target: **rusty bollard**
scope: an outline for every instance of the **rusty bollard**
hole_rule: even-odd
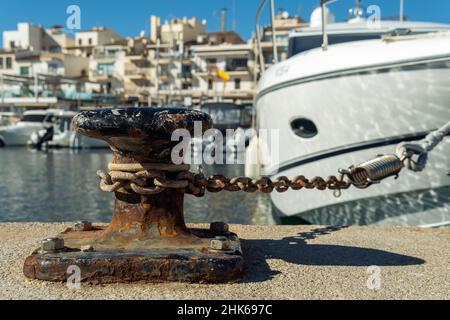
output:
[[[178,142],[170,140],[175,129],[186,129],[193,134],[195,121],[201,122],[204,131],[212,126],[211,117],[198,111],[172,108],[145,108],[106,109],[82,112],[73,119],[73,127],[83,135],[104,140],[109,144],[113,153],[113,159],[109,166],[109,171],[121,171],[121,175],[145,173],[139,184],[117,185],[113,191],[115,195],[115,206],[111,222],[107,227],[92,226],[87,222],[78,223],[56,237],[64,240],[64,248],[56,251],[37,250],[25,260],[24,273],[29,278],[51,281],[64,281],[71,275],[67,273],[70,266],[76,266],[80,268],[81,281],[92,283],[105,283],[142,281],[151,282],[172,281],[195,282],[229,282],[242,278],[244,261],[238,237],[216,223],[208,229],[188,229],[184,220],[183,202],[186,190],[179,188],[170,188],[159,190],[152,178],[161,174],[166,180],[174,179],[181,172],[189,170],[189,165],[174,165],[171,160],[171,150]]]

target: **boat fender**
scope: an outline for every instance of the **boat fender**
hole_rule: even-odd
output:
[[[250,140],[248,147],[246,148],[245,161],[245,174],[246,176],[254,179],[260,176],[261,172],[260,151],[259,142],[259,138],[256,133]]]

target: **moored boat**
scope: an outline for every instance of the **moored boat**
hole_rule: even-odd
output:
[[[265,154],[264,175],[293,177],[300,174],[310,177],[336,174],[337,169],[363,162],[379,154],[393,153],[397,144],[403,141],[419,140],[429,132],[445,124],[450,117],[450,25],[404,21],[381,21],[378,29],[369,28],[366,20],[361,16],[348,22],[327,25],[329,45],[325,50],[320,47],[323,37],[320,27],[307,28],[293,33],[290,38],[291,58],[274,66],[265,72],[260,82],[256,101],[257,129],[279,129],[280,143],[277,147],[260,136],[259,145]],[[363,224],[392,225],[437,225],[450,219],[450,158],[450,145],[443,143],[431,154],[427,169],[420,174],[404,171],[398,181],[389,180],[365,190],[347,189],[340,198],[335,198],[332,193],[313,190],[291,191],[282,194],[272,193],[273,212],[279,221],[333,225]]]

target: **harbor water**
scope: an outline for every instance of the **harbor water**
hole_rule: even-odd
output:
[[[99,191],[99,181],[96,175],[97,170],[105,170],[112,157],[110,150],[79,150],[75,151],[66,149],[52,150],[45,152],[24,148],[5,148],[0,150],[0,222],[59,222],[85,220],[103,222],[110,222],[114,203],[114,195]],[[258,193],[254,194],[221,192],[216,194],[207,193],[204,198],[197,198],[189,195],[185,196],[185,215],[187,223],[207,223],[213,221],[223,221],[236,224],[271,224],[270,199],[267,195]],[[217,165],[204,167],[205,174],[223,174],[227,176],[241,176],[244,172],[244,165]]]

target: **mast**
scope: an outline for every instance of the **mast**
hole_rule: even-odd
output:
[[[400,0],[400,10],[399,19],[402,23],[404,20],[404,0]]]

